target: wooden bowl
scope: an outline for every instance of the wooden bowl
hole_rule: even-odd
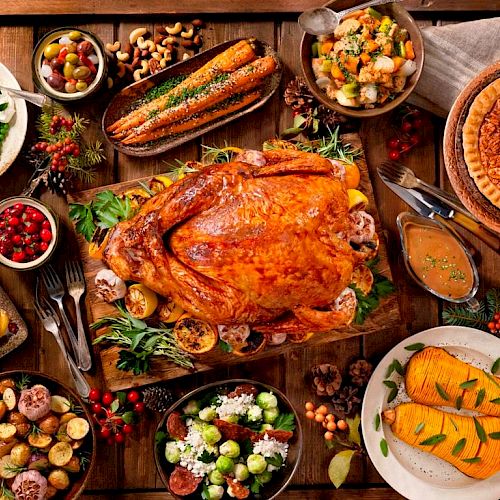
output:
[[[500,77],[500,62],[497,62],[484,70],[465,87],[457,98],[448,116],[444,134],[443,154],[447,173],[453,188],[459,198],[469,211],[488,227],[496,232],[500,232],[500,209],[494,206],[479,190],[469,172],[464,159],[462,129],[472,103],[478,94],[488,85]]]
[[[132,109],[136,100],[141,98],[147,91],[170,78],[181,75],[188,75],[196,71],[216,56],[244,38],[239,38],[218,45],[184,61],[179,62],[169,67],[130,85],[121,90],[111,101],[104,113],[102,121],[102,129],[106,138],[117,151],[132,156],[153,156],[164,152],[222,126],[259,108],[269,100],[279,86],[282,70],[277,54],[271,46],[264,41],[254,40],[258,55],[264,56],[272,55],[278,63],[276,71],[265,79],[262,95],[257,101],[247,107],[215,120],[190,131],[184,132],[171,137],[166,137],[143,144],[129,145],[124,145],[116,141],[111,140],[105,129],[126,114],[127,110]]]
[[[71,488],[62,492],[56,497],[65,500],[73,500],[79,497],[83,492],[95,462],[96,454],[96,439],[92,416],[86,407],[84,402],[75,391],[62,382],[52,377],[37,371],[25,370],[14,370],[0,373],[0,380],[11,377],[18,380],[22,375],[26,375],[30,377],[30,385],[39,383],[47,387],[51,394],[64,396],[74,402],[81,407],[85,418],[90,423],[90,431],[87,435],[81,449],[89,453],[89,460],[85,470],[79,474],[77,480],[71,483]]]
[[[181,398],[169,408],[158,425],[156,432],[166,432],[166,422],[170,414],[175,411],[182,413],[183,406],[191,399],[199,399],[202,394],[214,391],[219,388],[225,388],[232,390],[239,384],[253,384],[260,391],[268,391],[276,395],[280,408],[294,414],[296,427],[293,436],[290,440],[286,465],[279,472],[275,472],[271,481],[262,488],[259,500],[272,500],[282,493],[291,480],[298,467],[302,453],[302,430],[299,417],[290,402],[283,393],[274,387],[254,380],[246,379],[231,379],[207,384],[192,391]],[[169,475],[174,466],[165,460],[164,444],[154,443],[155,464],[162,480],[172,497],[178,500],[194,500],[200,498],[199,491],[187,496],[178,496],[171,491],[169,485]],[[256,497],[251,494],[250,499]]]
[[[317,37],[305,32],[302,38],[300,52],[302,69],[307,84],[315,98],[327,107],[341,114],[356,118],[366,118],[379,116],[395,108],[404,102],[414,89],[421,75],[424,61],[424,46],[420,30],[411,15],[398,3],[390,3],[374,7],[384,15],[387,15],[396,20],[399,26],[407,29],[415,51],[415,60],[417,67],[416,71],[409,78],[406,83],[405,90],[390,102],[371,109],[362,109],[346,107],[331,99],[325,93],[316,83],[316,78],[313,72],[311,61],[312,57],[311,52],[313,43]],[[336,11],[340,11],[354,6],[360,2],[356,0],[336,0],[323,5]]]

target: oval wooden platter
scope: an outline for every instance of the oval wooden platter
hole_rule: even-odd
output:
[[[500,61],[487,68],[469,83],[458,96],[448,116],[445,129],[443,150],[445,164],[448,176],[455,192],[467,209],[489,228],[500,233],[500,209],[494,206],[479,190],[469,172],[464,159],[462,129],[472,103],[478,94],[488,85],[500,77]]]
[[[132,156],[151,156],[159,154],[179,146],[184,143],[222,126],[259,108],[267,102],[278,88],[282,72],[282,67],[277,54],[268,43],[258,40],[252,40],[257,48],[257,55],[262,56],[272,55],[278,63],[277,70],[271,75],[265,79],[261,97],[254,104],[190,131],[184,132],[171,137],[166,137],[143,144],[125,145],[110,139],[106,128],[131,110],[136,100],[141,98],[150,89],[173,77],[191,74],[200,68],[216,56],[244,38],[239,38],[218,45],[191,58],[173,65],[128,86],[121,90],[111,101],[104,113],[102,120],[102,129],[106,138],[119,152]]]

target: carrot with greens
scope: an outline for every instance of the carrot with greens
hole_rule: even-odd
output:
[[[229,73],[233,71],[255,59],[256,55],[254,49],[248,40],[242,40],[216,56],[202,67],[189,76],[181,83],[165,94],[139,107],[117,121],[107,128],[107,132],[113,132],[117,133],[138,126],[146,121],[150,113],[155,110],[163,111],[170,97],[179,95],[184,91],[188,89],[192,89],[200,86],[206,84],[222,73]]]
[[[155,113],[144,123],[138,127],[134,128],[131,132],[122,142],[128,144],[137,136],[147,133],[158,128],[166,126],[212,107],[222,102],[237,93],[244,93],[254,89],[262,83],[263,79],[275,71],[277,64],[275,59],[270,55],[256,60],[250,64],[240,68],[226,77],[209,85],[199,87],[182,95],[172,99],[172,107],[168,107],[159,113]]]
[[[245,95],[238,99],[231,98],[221,104],[200,114],[194,115],[183,121],[177,122],[167,126],[158,128],[152,131],[134,137],[126,144],[135,144],[147,142],[177,134],[187,131],[195,129],[220,117],[226,116],[234,112],[243,108],[256,100],[260,97],[260,92],[254,92]]]

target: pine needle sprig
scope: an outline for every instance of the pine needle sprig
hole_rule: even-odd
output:
[[[200,170],[189,164],[176,158],[175,163],[163,162],[168,168],[168,171],[166,172],[167,176],[173,180],[174,182],[186,174],[198,172]]]
[[[224,144],[224,148],[220,148],[216,146],[212,146],[202,145],[204,151],[202,157],[202,162],[205,164],[228,163],[234,158],[235,152],[229,148],[227,143],[225,140]]]
[[[105,158],[104,151],[102,147],[102,142],[97,141],[93,144],[85,146],[78,157],[70,156],[67,168],[69,173],[76,176],[81,180],[89,183],[95,180],[96,171],[95,170],[96,165],[100,164]]]

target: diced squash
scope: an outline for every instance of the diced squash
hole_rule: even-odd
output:
[[[356,74],[357,72],[357,67],[359,63],[360,59],[359,57],[349,55],[346,59],[345,66],[345,67],[349,73]]]
[[[412,42],[409,40],[404,43],[406,54],[406,58],[411,60],[415,59],[415,53],[414,51]]]
[[[333,78],[336,79],[343,81],[345,81],[345,77],[343,73],[337,64],[333,63],[331,73]]]
[[[363,64],[366,64],[370,62],[371,61],[371,57],[368,53],[364,52],[362,54],[361,52],[360,58]]]
[[[489,434],[500,431],[500,418],[487,416],[481,416],[476,418],[477,423],[484,429],[486,436],[486,441],[481,443],[473,417],[457,415],[415,403],[404,403],[391,410],[384,411],[384,421],[389,424],[394,435],[408,444],[432,454],[447,461],[468,476],[478,479],[485,479],[500,471],[500,440],[491,438]],[[456,446],[460,441],[465,439],[461,446]],[[470,463],[470,459],[476,460]]]
[[[378,44],[373,40],[367,40],[365,44],[365,50],[369,53],[377,51],[379,48]]]
[[[333,42],[325,42],[321,44],[321,54],[319,55],[327,55],[330,53],[333,48]]]
[[[394,70],[395,72],[398,71],[405,61],[405,59],[401,57],[397,56],[392,57],[392,61],[393,59],[395,69]]]
[[[488,375],[480,369],[463,362],[451,355],[444,349],[436,347],[427,347],[413,355],[408,362],[405,375],[405,384],[407,393],[413,401],[427,405],[459,407],[477,411],[492,416],[500,417],[500,405],[491,401],[498,401],[500,397],[500,378],[493,375]],[[465,386],[459,387],[466,382]]]

